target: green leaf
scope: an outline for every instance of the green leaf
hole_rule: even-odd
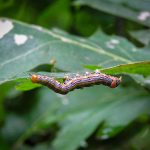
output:
[[[17,147],[21,145],[23,141],[24,140],[31,135],[36,132],[41,131],[40,129],[43,128],[49,128],[51,123],[55,122],[57,119],[57,114],[55,114],[61,107],[63,105],[59,97],[53,92],[46,88],[45,89],[41,89],[39,93],[38,91],[35,98],[32,93],[31,97],[28,97],[28,100],[33,102],[36,101],[35,105],[34,105],[24,114],[20,114],[9,113],[7,116],[7,120],[6,118],[5,123],[1,129],[1,133],[7,142],[8,143],[12,143],[12,141],[15,145],[13,146]],[[27,101],[26,97],[25,99],[22,99],[21,103],[25,102]],[[49,124],[47,125],[46,121],[49,121]],[[23,105],[22,107],[27,107]],[[17,139],[17,143],[16,141]]]
[[[74,112],[74,114],[69,114],[66,118],[61,124],[62,128],[58,134],[53,144],[54,148],[58,150],[63,148],[65,150],[73,150],[77,148],[81,143],[83,141],[95,131],[99,124],[105,121],[106,124],[114,128],[123,127],[127,125],[136,118],[140,115],[147,112],[149,108],[150,103],[149,99],[149,95],[146,96],[142,91],[143,90],[137,90],[139,91],[131,89],[124,89],[118,88],[115,90],[111,90],[98,87],[94,87],[94,88],[85,89],[86,93],[83,92],[85,91],[80,92],[80,96],[77,96],[77,98],[73,97],[77,93],[75,92],[71,95],[69,96],[70,104],[73,98],[75,103],[68,105],[69,110]],[[109,135],[107,135],[107,138],[109,138]],[[68,109],[65,110],[68,111]],[[116,132],[118,132],[117,129]]]
[[[68,94],[68,95],[63,96],[55,93],[46,88],[40,90],[37,95],[38,102],[31,111],[28,111],[25,116],[20,117],[20,115],[16,117],[14,116],[17,119],[13,119],[11,115],[10,116],[12,119],[8,119],[3,129],[2,127],[2,132],[6,139],[15,141],[16,137],[20,137],[17,141],[15,145],[16,147],[20,146],[25,139],[34,133],[40,131],[44,128],[49,128],[52,123],[58,123],[62,127],[54,141],[53,145],[57,150],[61,149],[66,150],[71,150],[75,149],[80,146],[81,142],[91,135],[99,125],[105,121],[105,124],[110,126],[113,128],[119,127],[123,127],[129,124],[139,116],[144,113],[144,114],[149,112],[150,103],[149,98],[149,94],[141,89],[135,89],[131,88],[127,89],[123,88],[118,88],[113,90],[106,87],[100,86],[95,86],[90,88],[86,88],[82,90],[77,90]],[[20,127],[20,121],[24,124]],[[14,120],[19,119],[18,122]],[[16,132],[10,132],[11,130]],[[16,129],[19,128],[19,130]]]
[[[150,30],[148,29],[146,30],[145,28],[144,30],[132,31],[129,32],[131,36],[132,36],[139,41],[144,44],[147,45],[150,43]]]
[[[102,69],[101,72],[103,72],[107,74],[124,74],[122,73],[129,74],[139,74],[145,76],[149,76],[150,74],[150,62],[137,62],[139,63],[134,63],[130,64],[120,65],[110,68]]]
[[[25,91],[33,89],[37,87],[41,87],[41,85],[39,84],[33,84],[31,80],[29,79],[20,79],[15,81],[17,82],[16,89],[18,90]]]
[[[86,5],[95,9],[100,10],[98,11],[103,11],[107,13],[108,13],[121,17],[134,21],[147,26],[150,26],[150,10],[148,6],[150,5],[150,1],[144,1],[138,0],[134,1],[126,0],[91,0],[93,1],[87,0],[76,0],[75,3],[77,5]]]
[[[1,56],[0,61],[0,83],[3,83],[12,80],[19,74],[26,72],[40,65],[45,64],[51,64],[60,69],[66,71],[78,71],[83,70],[83,67],[88,64],[95,65],[99,65],[104,68],[106,67],[110,67],[121,64],[125,64],[139,61],[143,61],[150,60],[150,51],[140,51],[134,46],[126,40],[120,37],[114,36],[108,36],[101,32],[100,31],[96,33],[91,37],[86,39],[68,34],[64,32],[57,30],[52,31],[46,30],[40,27],[35,26],[26,24],[16,21],[5,19],[0,20],[2,28],[7,25],[8,28],[6,33],[2,32],[1,34],[0,47],[0,52]],[[54,62],[55,59],[56,63],[53,64],[52,61]]]

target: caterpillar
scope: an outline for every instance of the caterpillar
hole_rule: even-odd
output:
[[[51,89],[57,93],[65,95],[66,94],[69,92],[74,90],[75,89],[79,89],[84,87],[88,87],[90,86],[102,84],[111,88],[114,88],[118,86],[121,82],[121,78],[119,78],[112,76],[100,73],[101,72],[97,71],[93,73],[87,73],[81,76],[79,75],[75,75],[77,76],[72,78],[66,77],[64,83],[62,83],[58,81],[51,77],[49,77],[45,75],[41,75],[31,74],[31,81],[34,83],[38,83],[43,85],[46,86]]]

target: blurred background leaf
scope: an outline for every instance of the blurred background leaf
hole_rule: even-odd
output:
[[[58,27],[64,29],[69,30],[69,29],[71,25],[72,19],[70,4],[70,0],[59,0],[54,3],[49,5],[42,13],[38,19],[37,23],[40,25],[44,26],[48,28],[54,27]]]
[[[104,12],[108,13],[121,17],[134,21],[147,26],[150,26],[150,8],[148,6],[150,5],[150,1],[148,0],[141,1],[141,0],[132,1],[128,0],[93,0],[92,2],[89,0],[76,0],[75,3],[77,5],[86,5],[95,9],[96,9],[100,11],[104,11]]]
[[[15,116],[10,114],[4,128],[2,133],[4,134],[8,141],[15,140],[19,135],[23,134],[17,142],[15,146],[19,146],[27,137],[38,131],[38,133],[45,131],[40,129],[48,128],[57,121],[62,129],[58,135],[54,142],[54,147],[59,150],[63,148],[64,150],[69,149],[69,150],[77,148],[83,140],[89,136],[98,126],[101,122],[105,121],[105,128],[112,128],[113,134],[121,133],[119,131],[114,129],[119,127],[124,128],[131,122],[139,116],[149,113],[149,107],[150,103],[149,98],[149,94],[141,89],[137,89],[141,92],[137,93],[135,89],[128,89],[118,88],[117,90],[113,90],[102,87],[97,86],[89,88],[83,90],[79,90],[71,93],[66,96],[62,96],[58,94],[55,94],[47,89],[40,90],[38,94],[34,94],[38,99],[37,103],[32,109],[30,108],[26,114],[19,115]],[[99,135],[102,139],[107,136],[109,139],[109,132],[101,131],[105,133]],[[14,129],[14,133],[11,133],[12,129]],[[127,94],[130,90],[131,94]],[[9,108],[9,110],[13,110],[13,108]],[[23,111],[24,110],[20,110],[18,113]],[[22,103],[23,99],[19,101]],[[74,137],[74,140],[71,139]],[[12,119],[9,118],[10,116]]]

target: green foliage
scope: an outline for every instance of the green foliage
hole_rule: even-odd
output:
[[[150,146],[149,110],[150,106],[150,58],[149,29],[145,29],[150,26],[150,0],[139,0],[135,1],[125,0],[77,0],[72,2],[71,0],[41,1],[20,0],[19,4],[17,0],[9,0],[5,2],[0,0],[0,11],[1,15],[0,24],[0,121],[0,148],[4,150],[14,149],[19,150],[44,150],[48,149],[61,150],[89,149],[96,150],[100,148],[105,150],[122,149],[124,150],[133,149],[137,150],[142,149],[148,150]],[[30,78],[30,74],[38,74],[51,76],[62,82],[66,75],[73,77],[78,73],[83,74],[87,71],[93,71],[98,68],[102,73],[123,77],[121,85],[114,89],[98,85],[82,89],[77,89],[65,95],[58,94],[49,89],[38,84],[33,84]]]
[[[71,24],[72,18],[70,10],[69,1],[71,0],[60,0],[58,1],[57,1],[53,4],[48,6],[42,13],[38,19],[37,23],[40,25],[50,28],[51,27],[60,27],[64,29],[69,29],[69,28]],[[63,7],[63,12],[62,10]]]
[[[150,6],[150,2],[149,0],[145,1],[138,0],[134,1],[126,0],[93,0],[92,2],[89,0],[76,0],[75,3],[77,5],[86,5],[95,9],[108,13],[121,17],[134,21],[147,26],[150,26],[150,15],[149,13],[150,9],[149,4]],[[147,15],[142,14],[146,12]]]

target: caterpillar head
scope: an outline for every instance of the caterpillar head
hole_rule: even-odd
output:
[[[112,88],[113,88],[117,87],[122,81],[122,80],[121,76],[120,78],[114,77],[112,78],[112,82],[110,86]]]

